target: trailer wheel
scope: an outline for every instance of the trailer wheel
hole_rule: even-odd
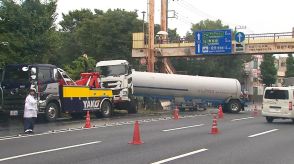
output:
[[[239,101],[237,100],[230,100],[228,104],[227,103],[227,108],[229,112],[234,113],[239,113],[241,110],[241,105]]]
[[[101,105],[101,115],[106,118],[111,116],[112,112],[112,107],[111,103],[107,100],[105,100]]]
[[[138,113],[138,105],[136,100],[131,100],[131,101],[127,103],[127,109],[129,114],[133,114]]]
[[[50,102],[46,107],[45,116],[46,120],[50,122],[55,121],[57,118],[59,114],[59,108],[57,104],[52,102]]]

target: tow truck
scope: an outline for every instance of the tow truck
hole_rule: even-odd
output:
[[[54,121],[64,113],[67,113],[76,118],[84,116],[86,110],[90,110],[98,117],[108,117],[111,115],[113,107],[113,95],[111,89],[102,89],[99,84],[99,80],[100,74],[96,72],[88,73],[81,73],[81,79],[77,81],[73,81],[66,72],[54,65],[48,64],[9,64],[3,69],[0,87],[0,112],[12,116],[17,116],[23,114],[24,102],[30,88],[35,88],[37,91],[36,97],[38,101],[38,115],[44,115],[47,121]]]

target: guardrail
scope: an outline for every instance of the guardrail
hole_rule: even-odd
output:
[[[260,43],[258,42],[265,43],[271,43],[290,42],[294,42],[294,32],[284,32],[282,33],[272,33],[254,34],[246,34],[245,37],[245,41],[247,44],[252,43]]]

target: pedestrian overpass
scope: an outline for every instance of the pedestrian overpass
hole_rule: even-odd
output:
[[[253,34],[247,34],[243,43],[244,47],[244,52],[236,52],[235,49],[236,43],[234,40],[232,43],[232,47],[233,51],[231,55],[240,55],[245,54],[249,55],[260,54],[277,54],[290,53],[294,53],[294,30],[293,32],[275,33]],[[211,56],[206,54],[204,55],[195,54],[195,43],[183,40],[184,39],[180,39],[176,41],[162,41],[154,46],[155,48],[155,55],[157,58],[178,57],[196,57]],[[133,33],[133,42],[132,57],[137,58],[146,58],[148,51],[148,45],[144,43],[146,43],[146,38],[143,33]]]

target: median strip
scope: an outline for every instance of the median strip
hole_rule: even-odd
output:
[[[200,124],[198,125],[194,125],[190,126],[182,127],[171,129],[162,130],[163,132],[167,132],[172,131],[185,129],[190,128],[203,126],[205,124]]]
[[[262,135],[273,132],[278,130],[280,129],[274,129],[267,131],[256,134],[248,136],[250,138],[256,137]]]
[[[75,145],[63,147],[52,149],[41,151],[25,154],[14,156],[9,157],[0,159],[0,162],[14,159],[21,158],[25,157],[30,156],[41,154],[57,151],[62,150],[74,148],[79,147],[95,144],[103,142],[101,141],[96,141],[94,142],[85,143],[81,144]]]
[[[164,163],[178,159],[186,157],[192,155],[203,152],[209,150],[204,148],[199,150],[198,150],[188,153],[177,156],[162,160],[157,162],[151,163],[152,164],[160,164]]]

